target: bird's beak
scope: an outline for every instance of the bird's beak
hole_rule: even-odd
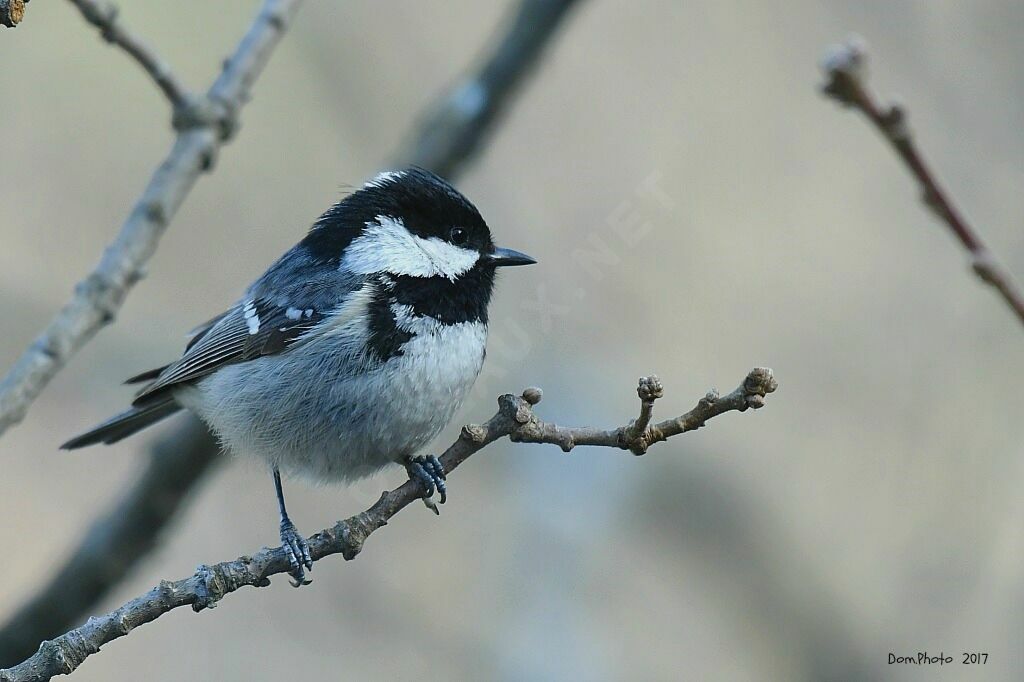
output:
[[[534,264],[538,261],[523,253],[511,249],[496,247],[493,252],[484,256],[487,262],[496,267],[505,266],[513,266]]]

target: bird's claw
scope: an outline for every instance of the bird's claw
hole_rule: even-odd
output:
[[[447,494],[445,469],[437,457],[433,455],[409,458],[407,469],[410,479],[418,483],[423,491],[423,497],[427,504],[437,513],[436,507],[432,507],[430,501],[436,490],[440,497],[439,502],[444,505]]]
[[[290,573],[292,586],[297,588],[313,582],[305,577],[305,569],[312,571],[313,563],[307,541],[299,534],[294,525],[288,518],[281,520],[280,529],[280,536],[283,547],[287,553],[291,569]]]

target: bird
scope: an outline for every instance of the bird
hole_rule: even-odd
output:
[[[287,514],[281,475],[322,483],[346,483],[371,475],[391,464],[402,464],[429,504],[436,491],[442,504],[447,498],[446,473],[437,456],[417,454],[440,433],[460,407],[481,371],[485,356],[489,307],[497,268],[537,263],[524,253],[495,246],[490,229],[475,206],[449,182],[426,169],[411,167],[380,173],[324,212],[299,242],[276,261],[226,311],[191,331],[180,359],[126,380],[128,384],[144,383],[128,409],[60,446],[64,449],[115,443],[183,409],[198,415],[229,453],[256,457],[269,467],[277,496],[281,543],[288,557],[293,586],[305,585],[313,564],[308,544]]]

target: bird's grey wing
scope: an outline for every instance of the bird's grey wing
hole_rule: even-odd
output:
[[[195,327],[186,334],[188,340],[186,351],[194,345],[221,320],[232,311],[229,310]],[[133,376],[124,381],[125,384],[132,384],[153,381],[171,365],[164,365],[164,366],[149,370]]]
[[[285,254],[249,288],[243,300],[208,323],[197,328],[182,357],[161,370],[152,383],[143,387],[132,405],[146,404],[168,387],[205,376],[226,365],[284,352],[301,342],[320,325],[336,325],[342,318],[353,317],[366,310],[368,292],[373,286],[366,277],[339,269],[337,263],[314,261],[299,245]]]
[[[247,299],[227,311],[206,331],[192,340],[181,358],[162,369],[153,382],[142,389],[133,402],[134,407],[144,405],[170,386],[193,380],[209,374],[222,366],[285,351],[305,334],[323,321],[328,312],[311,308],[282,307],[262,299]]]
[[[186,335],[188,342],[186,350],[195,344],[220,321],[232,311],[228,310],[191,329]]]

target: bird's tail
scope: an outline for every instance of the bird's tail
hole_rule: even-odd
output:
[[[135,407],[117,415],[87,432],[76,437],[61,445],[62,449],[75,449],[99,443],[112,444],[145,428],[169,416],[183,408],[168,394],[165,399],[159,400],[141,407]]]

